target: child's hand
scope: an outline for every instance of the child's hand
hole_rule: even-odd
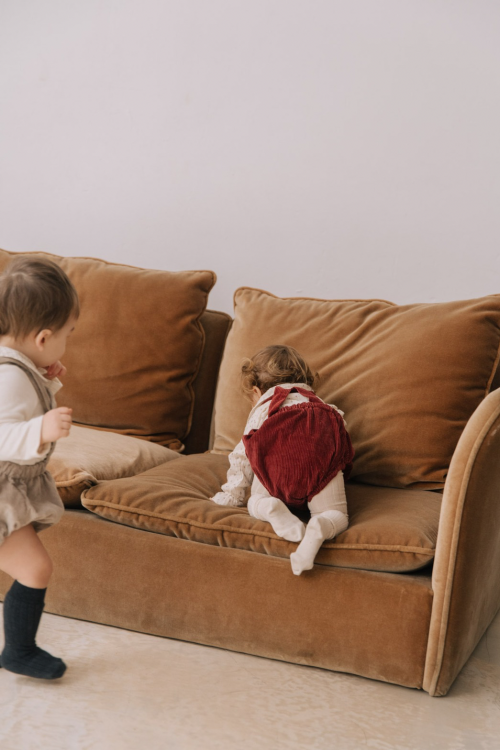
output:
[[[40,444],[42,445],[53,442],[69,435],[72,422],[72,409],[67,407],[60,407],[47,412],[44,416],[42,422],[41,439]]]
[[[45,377],[48,379],[53,379],[57,377],[64,377],[67,372],[66,366],[62,365],[59,360],[48,367],[46,371]]]

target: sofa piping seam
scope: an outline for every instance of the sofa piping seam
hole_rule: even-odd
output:
[[[281,538],[269,532],[265,532],[248,530],[242,530],[226,526],[221,526],[215,527],[211,525],[172,517],[159,516],[151,512],[145,511],[130,511],[117,504],[109,503],[100,502],[88,503],[83,506],[97,514],[93,508],[99,507],[112,509],[132,515],[156,519],[179,524],[187,525],[206,530],[212,530],[216,532],[226,532],[268,538],[273,540]],[[339,550],[354,551],[360,550],[375,551],[399,552],[423,555],[430,557],[434,557],[435,549],[400,545],[372,545],[355,544],[347,545],[330,543],[323,546],[323,548]],[[83,492],[82,498],[86,495]]]

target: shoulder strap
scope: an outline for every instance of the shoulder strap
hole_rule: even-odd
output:
[[[314,392],[300,387],[295,387],[293,390],[308,398],[310,402],[324,403]]]
[[[53,408],[53,396],[47,387],[43,382],[42,378],[38,375],[30,368],[20,361],[13,358],[5,357],[0,357],[0,365],[5,364],[9,364],[17,366],[25,372],[29,378],[46,413]]]
[[[280,408],[290,393],[296,392],[308,398],[309,401],[323,403],[313,392],[300,387],[294,386],[291,388],[285,388],[278,386],[276,386],[271,402],[268,414],[268,416],[273,416]]]

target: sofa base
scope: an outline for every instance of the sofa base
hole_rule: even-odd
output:
[[[54,563],[54,573],[47,593],[46,612],[280,660],[354,674],[421,689],[432,602],[431,575],[394,574],[318,566],[299,577],[293,575],[288,561],[262,554],[207,545],[134,529],[105,520],[85,511],[68,511],[60,523],[43,532],[41,537]],[[0,591],[3,596],[12,581],[0,573]]]

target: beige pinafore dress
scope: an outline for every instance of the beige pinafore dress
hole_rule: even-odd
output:
[[[64,511],[64,506],[57,491],[54,480],[47,470],[48,461],[55,447],[55,443],[52,443],[48,454],[39,462],[32,465],[23,465],[7,461],[0,461],[0,544],[14,531],[31,523],[37,532],[59,521]],[[44,383],[44,379],[20,361],[6,357],[0,357],[0,364],[13,364],[22,369],[28,376],[39,398],[45,413],[57,406],[53,395]]]

